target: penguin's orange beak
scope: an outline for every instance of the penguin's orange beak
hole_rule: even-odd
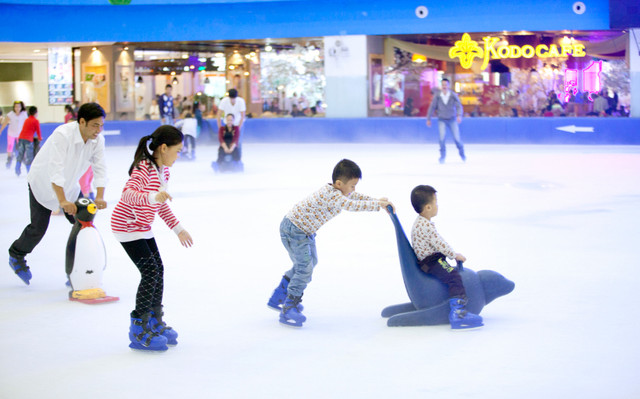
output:
[[[97,206],[96,205],[92,203],[93,204],[88,205],[87,209],[89,213],[94,214],[96,214],[97,210]]]

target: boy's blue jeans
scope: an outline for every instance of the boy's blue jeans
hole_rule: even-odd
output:
[[[464,158],[464,147],[460,137],[460,132],[456,117],[449,119],[438,119],[439,139],[441,158],[445,158],[446,154],[445,139],[446,133],[446,129],[449,129],[454,139],[454,141],[459,151],[460,156]]]
[[[21,171],[21,165],[23,158],[28,172],[34,157],[33,142],[29,141],[25,139],[19,139],[18,144],[18,155],[16,159],[16,163],[15,170],[18,175]]]
[[[295,225],[286,217],[281,221],[280,230],[280,234],[282,242],[288,252],[290,257],[293,262],[293,267],[284,274],[290,279],[288,287],[288,294],[294,296],[302,296],[303,292],[312,278],[313,270],[318,261],[315,240],[315,234],[309,236]]]

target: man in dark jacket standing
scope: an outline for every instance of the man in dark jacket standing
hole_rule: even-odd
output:
[[[450,90],[450,83],[448,79],[442,79],[440,93],[435,96],[432,101],[428,110],[426,125],[431,128],[431,114],[436,111],[438,118],[440,153],[439,163],[444,163],[446,155],[445,138],[446,128],[450,129],[462,160],[466,162],[463,143],[461,142],[459,128],[458,124],[461,123],[463,110],[462,105],[456,93]]]

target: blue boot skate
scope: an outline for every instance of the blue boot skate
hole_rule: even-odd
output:
[[[151,317],[149,320],[149,326],[152,332],[159,334],[167,339],[167,345],[175,346],[178,342],[177,341],[178,333],[171,327],[167,326],[165,322],[162,319],[163,314],[162,306],[154,307],[151,313]]]
[[[9,258],[9,264],[12,269],[25,284],[29,285],[32,277],[32,273],[30,271],[29,267],[28,267],[24,258],[18,258],[11,256]]]
[[[296,296],[288,295],[285,299],[279,319],[281,324],[293,327],[302,327],[302,323],[306,321],[306,317],[298,310],[298,306],[301,301],[301,296]]]
[[[167,344],[167,338],[152,331],[149,325],[150,313],[148,313],[139,318],[131,317],[131,324],[129,333],[129,337],[131,342],[129,346],[130,348],[139,350],[156,351],[165,351],[168,349]]]
[[[287,290],[289,283],[290,279],[285,275],[282,279],[278,287],[274,291],[267,304],[269,308],[281,312],[282,310],[282,306],[287,296]],[[302,312],[304,308],[302,304],[298,304],[297,308],[299,312]]]
[[[465,308],[467,301],[461,298],[450,298],[449,302],[451,310],[449,315],[449,319],[451,326],[451,328],[456,330],[473,329],[478,328],[483,326],[483,320],[481,316],[468,312]]]

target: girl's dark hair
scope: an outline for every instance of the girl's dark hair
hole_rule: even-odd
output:
[[[431,203],[437,191],[431,186],[427,185],[419,185],[412,190],[411,195],[411,202],[413,207],[416,212],[420,214],[424,208],[427,204]]]
[[[362,174],[361,170],[358,165],[354,162],[347,159],[343,159],[335,166],[332,175],[332,180],[334,184],[338,180],[345,182],[355,178],[360,179],[362,178]]]
[[[20,112],[26,111],[26,109],[25,105],[23,101],[14,101],[14,106],[15,108],[15,104],[20,104],[21,107]],[[12,109],[13,111],[13,108]]]
[[[38,113],[37,107],[33,106],[30,106],[28,110],[28,115],[31,116],[32,116]]]
[[[134,156],[134,160],[128,172],[130,176],[133,171],[134,167],[138,167],[138,164],[143,160],[147,159],[157,167],[159,166],[153,156],[153,152],[163,144],[165,144],[169,147],[179,144],[183,141],[183,135],[181,131],[172,125],[163,125],[158,128],[150,135],[142,137],[140,140]]]

